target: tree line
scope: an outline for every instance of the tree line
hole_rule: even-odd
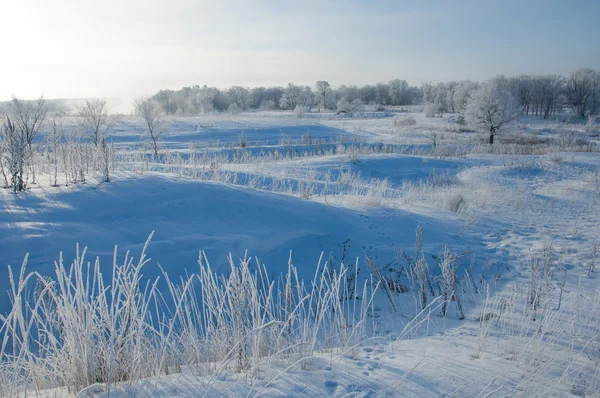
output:
[[[571,72],[568,76],[554,75],[533,76],[529,75],[520,75],[508,78],[501,75],[489,80],[495,86],[509,96],[516,102],[522,114],[527,115],[538,115],[546,119],[552,115],[556,115],[566,108],[570,108],[575,116],[582,117],[597,115],[600,110],[600,72],[589,68],[581,68]],[[466,111],[469,100],[475,92],[481,88],[482,84],[466,80],[434,84],[426,83],[422,84],[423,99],[426,115],[433,116],[450,112],[462,113]]]
[[[334,88],[326,81],[317,81],[313,87],[291,83],[284,87],[259,87],[251,88],[240,86],[233,86],[227,89],[196,85],[178,90],[162,89],[151,97],[165,114],[199,114],[224,111],[234,112],[250,110],[293,110],[300,106],[308,110],[315,108],[322,110],[352,111],[363,105],[387,106],[424,105],[426,114],[431,117],[445,113],[465,112],[469,99],[475,91],[481,88],[481,83],[468,80],[443,82],[435,84],[425,82],[419,87],[411,86],[404,80],[396,79],[388,82],[362,86],[344,85]],[[568,76],[556,75],[520,75],[511,77],[499,76],[492,79],[517,102],[524,115],[538,115],[546,118],[559,113],[566,107],[572,109],[574,114],[580,117],[595,115],[600,111],[600,72],[586,67],[572,71]]]
[[[317,81],[314,88],[307,86],[290,83],[285,87],[263,87],[249,88],[241,86],[233,86],[227,89],[220,89],[215,87],[201,86],[184,87],[179,90],[161,90],[152,97],[166,114],[199,114],[217,111],[243,111],[251,109],[272,110],[293,110],[299,106],[305,107],[309,110],[314,107],[323,110],[344,110],[364,104],[393,105],[407,105],[420,104],[422,100],[422,92],[420,88],[411,86],[404,80],[392,80],[386,84],[366,85],[361,87],[354,85],[343,85],[335,89],[326,81]]]

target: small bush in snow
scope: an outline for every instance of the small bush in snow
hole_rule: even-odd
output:
[[[455,194],[457,195],[453,195],[446,198],[446,208],[451,211],[455,213],[460,213],[463,208],[465,204],[465,201],[463,196],[459,194]]]
[[[431,118],[437,117],[441,117],[441,113],[439,105],[434,103],[429,103],[424,106],[424,113],[426,117]]]
[[[265,100],[261,101],[259,109],[262,110],[273,110],[277,109],[277,105],[276,105],[275,101],[271,100]]]
[[[241,112],[242,111],[241,109],[236,102],[232,102],[228,108],[227,112],[231,114],[237,114]]]
[[[393,125],[396,127],[410,127],[414,126],[418,123],[417,122],[413,116],[411,115],[410,115],[400,119],[394,119]]]
[[[596,119],[598,119],[594,116],[589,116],[587,122],[585,126],[585,131],[589,134],[595,137],[599,135],[600,135],[600,126],[597,124]]]
[[[294,113],[298,119],[301,119],[305,114],[307,110],[305,106],[303,105],[296,105],[296,106],[294,109]]]
[[[582,147],[589,146],[590,142],[585,135],[585,134],[577,131],[569,130],[560,130],[555,140],[556,144],[560,150],[566,150],[570,148],[577,147]]]
[[[362,104],[362,102],[358,99],[356,99],[350,102],[344,98],[343,98],[337,102],[337,108],[338,112],[354,113],[354,112],[358,111]]]

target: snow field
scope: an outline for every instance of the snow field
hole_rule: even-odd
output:
[[[500,135],[492,153],[470,133],[457,130],[451,121],[413,116],[417,123],[411,129],[388,118],[351,120],[319,119],[319,128],[275,114],[172,121],[171,138],[164,138],[161,159],[148,157],[144,145],[114,144],[110,183],[99,183],[92,150],[73,144],[59,166],[70,186],[52,187],[52,152],[39,158],[40,182],[19,196],[3,191],[1,241],[3,264],[12,264],[13,278],[0,283],[3,292],[14,286],[10,301],[3,300],[2,385],[11,387],[4,395],[26,395],[24,388],[60,395],[88,391],[95,396],[286,395],[349,396],[594,396],[599,389],[598,346],[600,302],[596,279],[598,256],[599,159],[593,138],[580,139],[585,132],[525,122],[518,128],[535,137],[543,129],[544,140],[522,142]],[[295,132],[287,141],[271,142],[282,127]],[[307,130],[319,132],[321,150],[306,141]],[[205,127],[207,140],[191,149],[180,144],[199,140]],[[217,146],[218,130],[233,126],[239,133],[229,131]],[[30,252],[27,271],[17,272],[25,252]],[[243,129],[250,148],[236,148]],[[141,242],[154,229],[156,233],[147,248]],[[328,132],[325,125],[343,128],[350,133]],[[147,253],[136,260],[122,252]],[[82,245],[73,253],[74,241]],[[84,258],[82,246],[90,246]]]

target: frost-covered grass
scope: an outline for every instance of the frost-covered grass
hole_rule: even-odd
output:
[[[342,263],[335,269],[333,264],[318,264],[312,281],[301,281],[291,260],[286,274],[272,281],[267,270],[259,261],[253,267],[249,258],[241,259],[238,266],[229,258],[231,268],[227,275],[214,274],[204,253],[200,253],[198,273],[171,280],[167,272],[163,272],[166,289],[157,289],[159,278],[143,282],[143,267],[148,262],[145,253],[150,237],[137,260],[127,253],[122,263],[117,263],[117,248],[114,255],[112,273],[104,271],[98,259],[88,263],[85,249],[79,252],[71,265],[67,267],[62,257],[55,263],[55,277],[44,277],[36,272],[26,273],[26,259],[18,273],[10,273],[12,311],[1,319],[0,333],[2,338],[0,378],[5,393],[10,396],[57,387],[66,387],[69,392],[76,393],[99,382],[110,391],[115,383],[180,372],[183,366],[200,375],[217,375],[227,370],[236,372],[255,371],[277,359],[285,359],[291,363],[301,362],[318,350],[334,348],[344,350],[372,336],[372,325],[367,317],[377,286],[368,280],[362,282]]]
[[[578,396],[594,395],[600,385],[599,351],[600,291],[569,286],[550,247],[528,259],[529,280],[503,288],[486,282],[485,274],[475,275],[473,266],[458,275],[456,265],[461,255],[443,247],[437,261],[440,272],[430,269],[422,248],[422,230],[417,230],[414,255],[401,253],[399,259],[404,265],[394,277],[374,263],[367,266],[371,277],[359,280],[357,266],[317,264],[314,278],[306,284],[300,279],[290,259],[287,273],[273,281],[264,265],[244,257],[236,266],[231,257],[229,274],[214,274],[204,253],[199,254],[199,272],[171,281],[167,271],[162,271],[166,289],[158,289],[159,279],[142,282],[143,269],[150,260],[144,256],[150,237],[137,260],[128,255],[118,264],[116,248],[112,270],[103,272],[99,260],[87,263],[85,249],[66,267],[61,256],[55,265],[55,276],[51,278],[26,272],[26,259],[19,273],[10,273],[13,309],[2,321],[0,332],[2,339],[0,376],[6,397],[88,392],[122,396],[142,388],[145,392],[169,396],[162,388],[181,378],[185,381],[175,395],[219,393],[228,377],[242,374],[246,381],[236,389],[252,396],[267,394],[271,386],[286,382],[299,370],[306,376],[326,369],[350,377],[359,371],[339,362],[373,363],[355,379],[355,388],[392,393],[415,389],[426,374],[431,380],[416,390],[433,394],[437,382],[444,379],[443,392],[471,396],[491,391],[502,393],[542,396],[569,393]],[[455,372],[443,367],[450,364],[485,373],[461,375],[472,379],[470,386],[445,378]],[[364,376],[379,369],[398,369],[394,379],[374,377],[368,385]],[[444,353],[456,346],[464,359],[451,359]],[[369,360],[373,345],[380,347],[374,361]],[[336,382],[325,382],[325,388],[340,385]],[[395,323],[395,332],[383,330]],[[450,305],[458,317],[449,316]],[[490,382],[487,372],[497,372]],[[437,339],[438,330],[447,337]]]

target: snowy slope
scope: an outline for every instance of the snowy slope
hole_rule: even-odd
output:
[[[150,232],[156,231],[148,252],[153,264],[144,270],[148,277],[159,274],[158,263],[175,276],[183,274],[184,270],[194,272],[200,249],[204,250],[216,271],[228,271],[227,255],[231,253],[235,258],[244,257],[244,252],[257,257],[276,275],[286,270],[290,252],[304,279],[311,279],[321,254],[339,256],[339,246],[348,239],[351,246],[347,259],[352,262],[358,257],[363,261],[365,252],[384,263],[392,262],[396,248],[412,248],[416,226],[422,224],[425,230],[425,241],[429,250],[436,252],[442,242],[479,251],[483,250],[482,244],[473,239],[455,236],[461,227],[450,222],[390,209],[349,209],[331,206],[295,198],[217,184],[151,175],[140,177],[119,173],[111,183],[58,188],[35,187],[23,195],[16,195],[3,191],[2,210],[0,214],[0,246],[11,248],[0,252],[0,261],[5,271],[7,265],[19,266],[25,253],[29,253],[28,268],[49,275],[61,250],[67,260],[74,256],[76,242],[82,247],[88,246],[88,260],[100,256],[103,264],[111,265],[114,246],[118,245],[122,256],[126,249],[138,253]],[[0,292],[8,291],[8,280],[0,279]],[[9,304],[5,298],[0,309],[6,312]]]

